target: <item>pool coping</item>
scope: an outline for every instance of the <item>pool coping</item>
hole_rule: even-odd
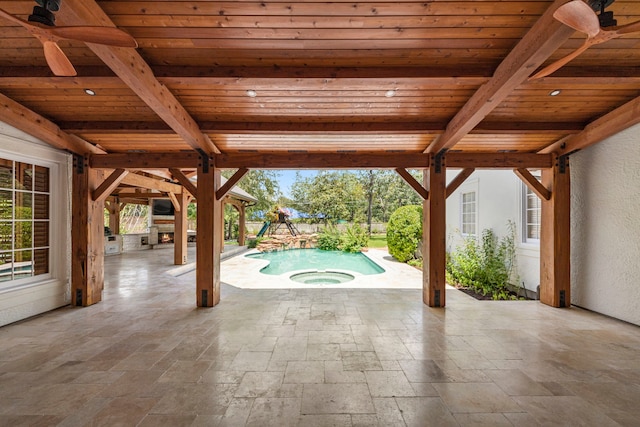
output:
[[[237,256],[223,260],[221,271],[221,281],[235,287],[245,289],[284,289],[323,288],[378,288],[401,289],[422,289],[422,272],[415,268],[395,260],[386,250],[378,249],[372,249],[362,253],[381,266],[386,271],[378,274],[364,275],[359,273],[349,272],[355,276],[353,281],[337,284],[306,284],[293,281],[289,277],[298,273],[311,270],[298,270],[276,275],[262,274],[259,270],[268,264],[267,260],[251,258],[245,256],[259,252],[254,249]],[[345,270],[335,269],[339,272],[345,272]]]

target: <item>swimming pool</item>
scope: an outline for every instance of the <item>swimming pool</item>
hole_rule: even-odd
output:
[[[308,271],[323,272],[332,271],[353,272],[365,275],[371,275],[383,273],[386,271],[363,253],[350,253],[339,251],[326,251],[318,249],[293,249],[293,250],[266,252],[246,255],[246,257],[257,259],[263,259],[269,261],[268,265],[260,270],[261,273],[272,275],[279,275],[291,272],[301,271]]]

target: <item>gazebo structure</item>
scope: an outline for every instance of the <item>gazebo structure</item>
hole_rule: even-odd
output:
[[[542,199],[541,302],[556,307],[569,307],[571,300],[570,270],[570,156],[640,122],[640,57],[635,33],[594,46],[544,78],[534,74],[579,48],[584,38],[604,30],[592,28],[597,13],[579,0],[489,2],[287,2],[144,2],[63,0],[54,18],[57,26],[119,27],[136,39],[138,48],[111,46],[107,36],[97,36],[86,43],[62,40],[58,44],[75,69],[73,73],[49,40],[47,64],[40,41],[14,18],[0,18],[0,120],[74,156],[71,181],[73,207],[71,304],[84,307],[100,302],[103,287],[102,214],[105,202],[121,184],[134,181],[144,188],[165,187],[180,210],[191,196],[198,200],[196,305],[213,307],[220,301],[220,259],[223,200],[249,169],[387,168],[396,170],[424,199],[424,303],[433,307],[445,307],[445,199],[477,168],[510,168]],[[617,14],[621,25],[640,19],[640,3],[618,0],[608,7]],[[34,4],[30,1],[0,2],[6,13],[26,20]],[[412,167],[426,170],[424,182],[418,182],[406,171]],[[462,170],[452,183],[445,183],[446,169]],[[238,170],[226,183],[219,176],[222,169]],[[542,183],[534,178],[529,169],[542,169]],[[188,179],[194,170],[198,176],[197,184]]]
[[[171,180],[171,176],[160,171],[150,171],[149,173],[135,174],[125,177],[104,201],[106,209],[109,215],[109,229],[115,234],[119,234],[120,226],[120,212],[125,205],[130,203],[137,204],[152,205],[153,201],[160,198],[169,198],[175,212],[173,220],[168,220],[173,226],[174,259],[176,265],[185,264],[187,260],[187,245],[188,241],[187,230],[188,219],[186,206],[194,200],[192,194],[183,192],[181,186],[157,178],[165,178]],[[238,186],[233,186],[222,200],[223,206],[227,204],[232,206],[239,212],[238,229],[238,245],[245,246],[246,224],[246,207],[257,202],[258,200]],[[197,176],[193,176],[190,180],[194,186],[197,181]],[[221,177],[222,186],[226,184],[226,178]],[[195,175],[195,171],[186,173],[188,175]],[[221,224],[224,229],[224,216]]]

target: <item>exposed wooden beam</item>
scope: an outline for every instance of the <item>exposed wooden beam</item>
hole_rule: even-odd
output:
[[[166,192],[180,193],[182,191],[182,187],[180,185],[174,184],[156,179],[139,175],[132,173],[130,173],[122,179],[121,183],[133,186]]]
[[[491,169],[506,168],[510,169],[517,168],[526,168],[539,169],[552,167],[554,157],[550,154],[520,153],[454,153],[448,152],[446,155],[446,163],[448,168],[474,168],[478,169],[487,168]]]
[[[380,153],[374,154],[340,153],[285,153],[281,154],[267,153],[226,153],[215,156],[217,166],[221,169],[237,169],[245,167],[251,169],[391,169],[401,168],[410,169],[419,169],[428,167],[431,155],[416,153]],[[195,168],[202,161],[198,153],[115,153],[113,154],[95,155],[90,158],[90,167],[112,169],[118,168],[129,169],[142,169],[165,168],[176,170],[183,168]],[[551,167],[553,160],[551,154],[520,153],[460,153],[448,152],[446,156],[448,168],[535,168],[539,169]]]
[[[447,122],[427,122],[420,120],[418,121],[381,122],[356,122],[352,123],[332,122],[199,122],[200,129],[207,134],[228,133],[261,133],[274,134],[291,133],[300,134],[319,133],[323,134],[334,133],[363,133],[370,132],[396,134],[431,134],[435,132],[444,132]],[[173,132],[164,122],[105,121],[93,122],[74,122],[59,122],[60,128],[70,133],[115,134],[146,134],[150,133],[159,134],[169,134]],[[517,122],[513,121],[503,122],[493,122],[481,121],[469,134],[513,134],[576,133],[582,131],[585,123],[579,122]]]
[[[170,171],[173,176],[192,196],[197,197],[197,187],[181,170],[172,168]]]
[[[179,213],[181,211],[181,207],[180,203],[177,198],[175,194],[169,191],[168,196],[171,201],[174,208],[175,212]]]
[[[517,87],[523,83],[545,60],[574,34],[575,30],[562,24],[553,17],[553,12],[567,0],[555,0],[553,3],[501,63],[490,80],[479,88],[463,107],[458,112],[447,126],[445,132],[427,148],[424,152],[435,153],[449,149],[454,146],[477,125]]]
[[[0,120],[26,133],[31,135],[56,148],[69,151],[73,153],[82,155],[89,154],[102,154],[106,152],[78,137],[75,137],[63,131],[55,124],[38,114],[0,93]]]
[[[169,170],[159,169],[141,169],[140,172],[143,172],[147,174],[159,177],[170,180],[172,179],[172,175],[167,171]]]
[[[255,67],[241,66],[227,67],[223,66],[213,67],[157,66],[152,67],[161,82],[165,83],[167,79],[176,80],[187,82],[191,79],[202,79],[202,76],[219,81],[223,79],[289,79],[293,78],[316,79],[369,79],[374,78],[409,79],[426,85],[430,79],[434,85],[467,83],[474,84],[481,84],[489,79],[493,71],[490,67],[470,66],[462,68],[456,67],[421,67],[403,66],[393,67],[385,66],[363,67],[302,67],[274,65],[274,66]]]
[[[123,191],[117,192],[117,196],[123,200],[126,199],[143,199],[162,198],[166,199],[168,197],[168,193],[162,192],[153,192],[147,191],[141,192]]]
[[[448,198],[459,186],[463,184],[468,177],[475,171],[475,168],[465,168],[457,174],[457,176],[447,185],[445,193],[445,197]]]
[[[312,79],[394,79],[394,81],[409,79],[413,82],[438,86],[445,84],[482,84],[490,78],[494,69],[489,66],[469,65],[463,68],[457,67],[374,66],[368,67],[318,67],[276,66],[193,66],[149,65],[156,77],[162,84],[173,83],[188,84],[206,79],[219,83],[232,80],[247,79]],[[0,80],[18,77],[34,79],[43,79],[52,77],[49,67],[32,66],[28,67],[14,66],[0,68]],[[79,76],[87,76],[106,77],[113,76],[113,71],[104,66],[92,65],[79,65],[75,66]]]
[[[239,180],[243,178],[245,174],[250,170],[243,167],[237,170],[234,175],[229,178],[226,183],[219,188],[216,192],[216,200],[220,200],[225,197],[226,194],[237,184]]]
[[[423,200],[429,199],[429,193],[407,170],[403,168],[396,168],[395,171],[402,177],[404,181],[412,187],[417,194],[421,196]]]
[[[587,125],[583,131],[567,138],[558,153],[561,155],[571,153],[586,148],[618,133],[636,124],[640,123],[640,97],[638,97]]]
[[[540,198],[544,200],[550,200],[551,196],[551,192],[534,176],[527,169],[523,168],[514,169],[514,173],[523,181],[528,188],[532,191]]]
[[[351,153],[320,153],[316,154],[295,152],[282,154],[254,153],[222,154],[216,156],[216,166],[222,169],[234,169],[245,167],[252,169],[361,169],[394,169],[399,167],[408,168],[426,168],[429,163],[430,156],[426,154],[410,153],[355,154]]]
[[[126,198],[128,199],[122,199],[124,202],[124,204],[129,204],[144,205],[148,205],[148,199],[140,199],[130,198],[132,199]]]
[[[219,152],[219,150],[206,135],[201,132],[196,122],[168,89],[157,80],[149,66],[135,49],[114,47],[105,45],[86,43],[88,47],[164,121],[193,148],[211,154]],[[65,0],[64,6],[55,17],[64,25],[83,25],[116,26],[94,0]]]
[[[257,67],[216,67],[149,65],[160,83],[188,83],[205,78],[222,82],[226,79],[269,79],[290,78],[342,78],[360,79],[371,78],[392,78],[396,80],[407,79],[423,84],[431,81],[433,85],[450,84],[482,84],[489,80],[494,71],[494,67],[484,66],[449,67],[387,67],[383,66],[369,67],[293,67],[289,66]],[[581,83],[608,79],[617,82],[638,82],[637,67],[619,65],[611,68],[584,65],[574,66],[569,63],[549,77],[537,80],[540,82],[574,82]],[[5,81],[17,78],[35,80],[39,83],[47,83],[54,79],[48,66],[3,66],[0,70],[0,85],[5,85]],[[113,71],[104,65],[79,65],[73,65],[79,74],[83,79],[92,78],[115,77]]]
[[[129,172],[123,169],[115,169],[92,193],[92,198],[94,202],[104,201],[118,186],[127,175]]]
[[[92,155],[89,161],[92,168],[101,168],[111,169],[118,168],[142,170],[147,169],[170,168],[196,168],[200,160],[200,154],[193,152],[187,153],[183,152],[173,153],[116,153],[105,155]]]

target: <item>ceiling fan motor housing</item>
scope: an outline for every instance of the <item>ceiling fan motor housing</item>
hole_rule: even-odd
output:
[[[42,7],[38,6],[34,6],[32,14],[28,16],[28,21],[33,22],[37,22],[49,26],[55,26],[55,18],[54,14],[50,11]]]
[[[605,28],[615,26],[617,25],[617,20],[613,18],[615,17],[613,15],[613,11],[609,11],[605,12],[601,12],[598,16],[599,22],[601,27]]]
[[[55,12],[59,10],[61,0],[36,0],[36,3],[42,7],[49,11]]]
[[[33,22],[37,22],[49,26],[55,26],[55,17],[53,12],[58,11],[60,7],[60,0],[36,0],[36,3],[40,6],[34,6],[32,14],[28,17],[28,21]]]

